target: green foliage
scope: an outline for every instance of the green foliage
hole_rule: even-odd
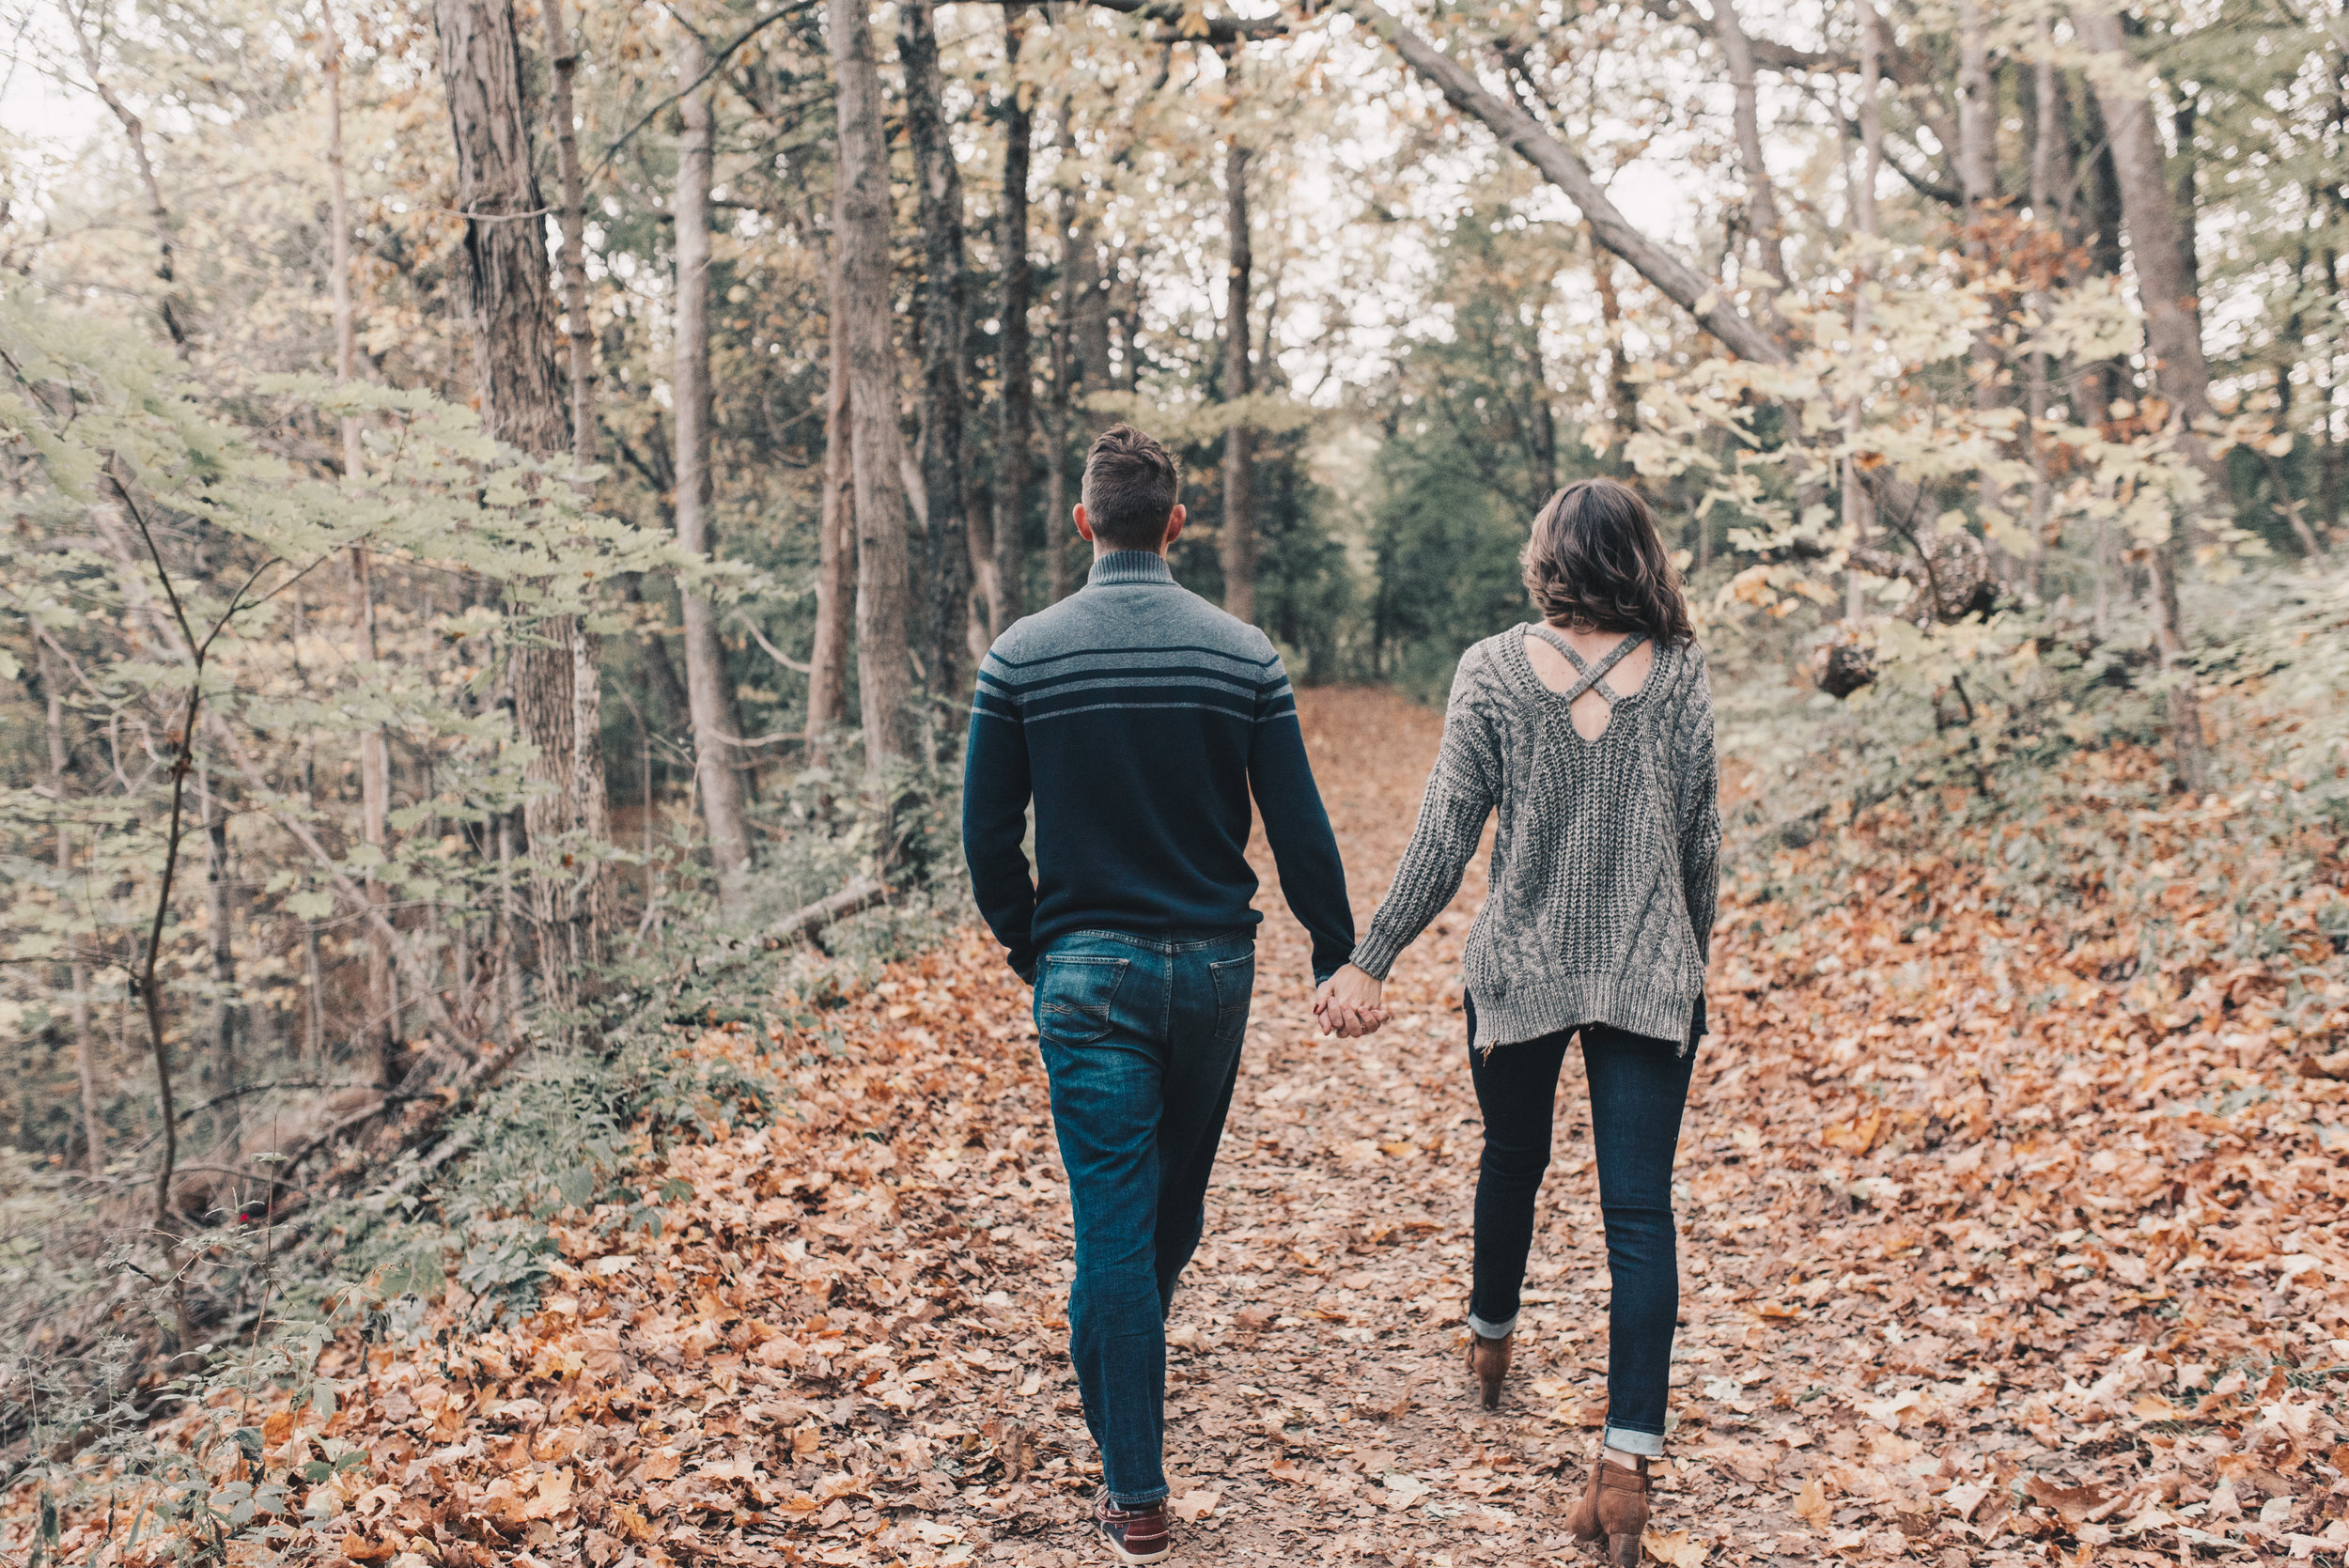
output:
[[[1449,441],[1395,442],[1381,453],[1380,467],[1390,485],[1377,513],[1374,534],[1378,590],[1374,611],[1374,641],[1382,675],[1403,690],[1430,704],[1441,704],[1458,656],[1468,644],[1529,616],[1517,562],[1527,520],[1513,514]]]

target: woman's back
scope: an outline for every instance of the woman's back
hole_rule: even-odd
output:
[[[1586,1023],[1606,1023],[1648,1037],[1684,1042],[1698,1015],[1713,915],[1719,839],[1712,715],[1702,651],[1690,641],[1665,644],[1618,632],[1577,638],[1551,626],[1524,626],[1486,640],[1465,653],[1454,684],[1442,749],[1407,857],[1353,961],[1379,976],[1451,898],[1489,815],[1499,815],[1488,895],[1470,936],[1463,965],[1476,1005],[1481,1045],[1508,1044]]]
[[[1620,648],[1628,635],[1639,639],[1603,679],[1620,697],[1636,694],[1654,666],[1653,644],[1637,634],[1564,628],[1527,627],[1521,629],[1526,656],[1543,686],[1563,695],[1573,693],[1567,706],[1574,726],[1586,741],[1597,739],[1609,725],[1614,701],[1583,679],[1587,671]],[[1569,655],[1551,641],[1563,642],[1580,663],[1569,663]]]

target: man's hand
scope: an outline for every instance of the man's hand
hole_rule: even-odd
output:
[[[1389,1014],[1382,1004],[1383,983],[1348,962],[1317,988],[1314,1008],[1324,1032],[1349,1039],[1362,1037],[1377,1031],[1388,1021]]]

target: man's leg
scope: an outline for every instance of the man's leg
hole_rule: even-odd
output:
[[[1153,1247],[1159,1179],[1158,1145],[1164,1050],[1148,1025],[1163,1016],[1163,959],[1146,948],[1079,938],[1045,955],[1036,990],[1036,1012],[1060,1152],[1069,1185],[1074,1219],[1076,1276],[1069,1298],[1070,1351],[1089,1427],[1101,1452],[1105,1485],[1113,1503],[1131,1510],[1167,1496],[1161,1460],[1164,1369],[1163,1316],[1157,1296]]]
[[[1252,991],[1254,951],[1252,934],[1244,933],[1222,941],[1174,955],[1174,992],[1162,1096],[1164,1109],[1159,1133],[1159,1184],[1154,1244],[1157,1282],[1162,1313],[1170,1308],[1175,1286],[1203,1234],[1205,1196],[1234,1090]]]

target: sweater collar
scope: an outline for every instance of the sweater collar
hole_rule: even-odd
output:
[[[1088,580],[1089,586],[1149,583],[1172,584],[1174,580],[1164,557],[1157,552],[1144,550],[1122,550],[1104,553],[1095,560]]]

